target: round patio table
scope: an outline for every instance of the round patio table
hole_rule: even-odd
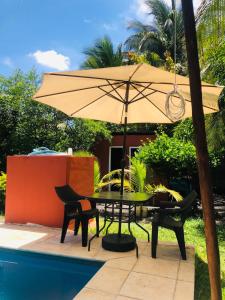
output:
[[[135,222],[137,226],[138,226],[147,233],[149,241],[149,233],[141,225],[136,222],[136,206],[145,205],[147,201],[151,201],[152,197],[150,194],[137,192],[138,193],[130,192],[126,192],[122,195],[118,192],[98,192],[100,193],[95,193],[87,197],[92,201],[99,203],[104,203],[106,208],[110,203],[113,207],[112,213],[113,215],[109,227],[111,223],[115,221],[114,216],[114,203],[119,205],[118,221],[118,233],[108,234],[108,227],[105,235],[102,239],[102,247],[107,250],[119,252],[124,252],[132,250],[136,248],[136,254],[138,257],[138,249],[136,239],[132,234],[130,227],[130,222]],[[125,234],[121,232],[122,224],[124,222],[122,219],[123,215],[124,205],[129,206],[129,212],[127,221],[130,234]],[[92,240],[97,235],[94,235],[89,241],[88,250],[90,250],[90,244]],[[131,206],[135,207],[134,213],[131,215]],[[107,218],[105,218],[104,226],[99,230],[102,231],[105,226]]]

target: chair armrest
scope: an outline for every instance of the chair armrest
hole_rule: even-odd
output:
[[[91,200],[87,198],[90,202],[92,209],[95,209],[96,207],[96,201]]]
[[[151,211],[151,212],[156,213],[160,215],[174,215],[180,212],[181,209],[179,208],[157,208],[152,210]]]
[[[177,202],[165,201],[159,201],[159,207],[163,209],[163,208],[167,209],[168,208],[175,208],[177,206]]]
[[[68,203],[66,203],[64,204],[65,208],[65,210],[69,212],[69,211],[73,210],[77,211],[78,209],[79,214],[82,210],[81,204],[77,201],[72,201]]]

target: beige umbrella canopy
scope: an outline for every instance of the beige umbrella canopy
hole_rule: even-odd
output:
[[[125,123],[125,111],[127,105],[127,123],[172,123],[174,120],[167,113],[165,105],[167,94],[174,89],[174,74],[146,64],[132,65],[97,69],[50,73],[44,74],[43,82],[41,87],[34,96],[34,100],[38,101],[56,108],[62,111],[72,117],[85,118],[105,121],[120,124]],[[218,111],[218,97],[223,88],[218,87],[202,82],[203,102],[204,113],[206,114]],[[176,85],[185,102],[185,111],[182,118],[190,117],[192,116],[189,78],[184,76],[176,75]],[[173,98],[174,108],[178,106],[179,99],[176,94]]]

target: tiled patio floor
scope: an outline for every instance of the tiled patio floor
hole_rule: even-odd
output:
[[[153,260],[150,256],[150,244],[143,241],[138,241],[139,251],[139,258],[137,259],[134,251],[123,253],[113,252],[107,251],[101,248],[101,238],[93,240],[90,253],[86,248],[81,248],[81,240],[80,236],[74,237],[72,232],[68,233],[64,244],[59,244],[60,230],[56,229],[32,225],[22,225],[0,224],[0,246],[23,249],[86,258],[102,260],[106,262],[103,266],[74,299],[79,300],[109,300],[113,299],[118,300],[141,299],[148,300],[152,299],[157,300],[193,300],[194,296],[194,248],[190,246],[187,247],[187,261],[180,260],[179,250],[177,245],[169,243],[159,243],[157,254],[158,258]]]

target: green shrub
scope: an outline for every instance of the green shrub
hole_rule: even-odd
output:
[[[187,141],[183,141],[176,138],[167,136],[165,133],[157,134],[157,138],[153,141],[149,141],[145,143],[140,147],[139,151],[135,156],[142,161],[147,165],[157,172],[166,174],[167,177],[182,176],[187,175],[191,175],[196,172],[196,155],[195,146],[191,142]]]
[[[5,203],[5,199],[6,185],[7,175],[3,172],[1,172],[0,175],[0,212],[4,210]]]

